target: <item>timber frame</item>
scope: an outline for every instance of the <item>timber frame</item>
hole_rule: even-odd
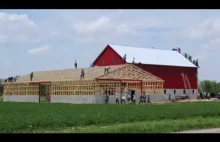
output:
[[[134,65],[130,64],[126,64],[126,65],[122,67],[115,70],[112,70],[106,74],[96,77],[93,79],[71,80],[47,81],[38,81],[34,82],[29,81],[25,82],[12,82],[4,84],[4,91],[3,95],[40,95],[40,84],[46,84],[50,86],[50,96],[57,95],[102,95],[107,93],[110,95],[121,95],[124,90],[137,90],[141,94],[159,95],[163,95],[163,88],[164,80],[161,79],[153,75]]]

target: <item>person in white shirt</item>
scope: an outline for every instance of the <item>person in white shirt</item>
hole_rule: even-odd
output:
[[[121,104],[124,104],[122,103],[126,104],[126,100],[125,102],[126,98],[125,95],[123,95],[121,100]]]
[[[132,95],[128,94],[128,101],[129,103],[133,100],[131,100],[131,96]]]
[[[136,102],[135,96],[134,94],[132,102],[135,104]]]

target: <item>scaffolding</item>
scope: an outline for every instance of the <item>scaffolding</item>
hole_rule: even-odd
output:
[[[161,79],[152,74],[147,72],[140,68],[134,65],[130,64],[125,64],[127,65],[110,66],[110,71],[106,74],[104,71],[105,67],[98,67],[86,68],[84,69],[85,73],[85,78],[80,80],[81,79],[61,80],[56,79],[46,80],[43,78],[46,75],[41,71],[41,76],[37,74],[39,80],[29,81],[27,80],[19,82],[10,82],[4,84],[4,95],[40,95],[40,85],[43,84],[50,86],[50,96],[53,95],[102,95],[106,94],[113,95],[121,95],[124,90],[135,90],[142,94],[142,93],[146,94],[159,95],[163,95],[163,88],[164,80]],[[90,71],[93,76],[89,75]],[[54,74],[55,77],[59,75]],[[75,72],[70,74],[76,74]]]

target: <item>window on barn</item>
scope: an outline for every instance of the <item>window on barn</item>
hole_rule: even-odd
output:
[[[176,90],[174,90],[174,94],[176,94]]]
[[[105,61],[103,59],[102,61],[102,65],[105,65]]]
[[[114,60],[113,58],[113,64],[117,63],[116,62],[115,58]]]
[[[186,94],[186,90],[183,90],[183,94]]]
[[[193,95],[194,94],[194,90],[192,90]]]
[[[164,91],[164,94],[166,94],[166,88]]]

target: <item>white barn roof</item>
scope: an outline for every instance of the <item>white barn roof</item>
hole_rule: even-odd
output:
[[[135,58],[135,62],[137,63],[141,62],[142,64],[159,65],[173,66],[192,67],[197,67],[182,55],[176,51],[169,50],[153,49],[148,48],[132,47],[124,46],[112,45],[108,45],[111,47],[122,57],[126,54],[126,60],[129,64],[130,63],[134,60],[132,59]]]

